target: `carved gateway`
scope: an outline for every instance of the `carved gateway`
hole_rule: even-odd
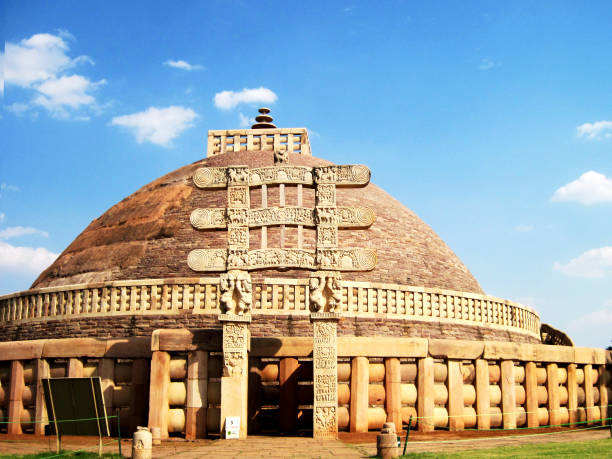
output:
[[[276,166],[249,169],[247,166],[209,167],[197,169],[193,179],[198,188],[227,188],[228,208],[195,209],[190,216],[191,225],[198,229],[227,229],[228,249],[194,249],[188,255],[188,265],[195,271],[253,270],[275,268],[298,268],[312,270],[363,271],[374,269],[377,259],[375,251],[364,248],[338,248],[338,228],[367,228],[375,221],[375,215],[372,209],[364,207],[336,207],[336,186],[364,186],[370,181],[370,170],[364,165],[348,165],[317,167],[291,166],[279,160]],[[317,250],[297,248],[264,248],[249,250],[249,228],[274,226],[291,225],[301,227],[315,227],[317,232]],[[268,185],[315,185],[316,208],[307,208],[299,206],[281,206],[250,209],[249,187]]]

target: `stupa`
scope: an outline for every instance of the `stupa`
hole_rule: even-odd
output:
[[[9,433],[40,432],[45,409],[39,386],[42,376],[101,376],[108,408],[118,411],[127,430],[147,423],[163,436],[174,435],[196,438],[223,432],[227,418],[239,417],[240,433],[309,432],[320,438],[336,437],[341,430],[363,432],[393,421],[399,431],[412,415],[420,430],[531,426],[562,421],[602,419],[607,408],[610,353],[603,350],[572,347],[570,338],[548,326],[544,329],[547,340],[560,346],[543,345],[538,312],[524,305],[486,295],[468,269],[430,227],[407,208],[371,182],[371,170],[363,164],[337,165],[312,155],[306,128],[276,128],[268,108],[262,108],[251,129],[208,131],[207,157],[168,174],[139,189],[93,221],[36,280],[29,290],[0,297],[0,411],[19,421],[8,425]],[[542,385],[548,389],[546,401],[537,397]]]

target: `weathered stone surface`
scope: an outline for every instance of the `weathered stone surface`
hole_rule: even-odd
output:
[[[484,349],[484,342],[461,340],[448,340],[430,339],[428,342],[428,349],[430,357],[438,358],[461,359],[476,359],[482,356]]]
[[[338,356],[358,356],[381,357],[396,357],[409,355],[413,357],[423,357],[427,356],[427,339],[417,338],[394,338],[378,337],[370,339],[361,337],[338,337]]]
[[[575,347],[575,358],[574,363],[583,364],[592,364],[601,365],[606,363],[606,351],[603,349],[599,349],[580,347]]]
[[[125,279],[188,277],[194,275],[185,262],[188,252],[201,243],[203,234],[192,227],[190,221],[191,212],[197,208],[218,208],[226,206],[227,193],[226,189],[198,190],[191,179],[196,169],[203,167],[225,167],[232,164],[246,165],[250,167],[271,167],[274,163],[274,151],[256,152],[250,151],[212,157],[177,170],[149,184],[119,203],[93,222],[35,282],[34,287]],[[431,229],[410,211],[374,185],[370,184],[356,193],[349,189],[337,188],[337,201],[344,207],[371,207],[376,215],[376,222],[367,230],[339,231],[339,247],[365,247],[377,250],[378,266],[371,272],[344,275],[347,280],[377,281],[382,275],[388,282],[443,288],[460,291],[481,292],[480,288],[467,269]],[[289,164],[297,166],[325,166],[331,163],[309,156],[289,152]],[[207,247],[227,247],[227,231],[206,231]],[[256,277],[304,277],[299,271],[261,270]],[[270,186],[268,198],[271,206],[279,202],[278,187]],[[296,205],[295,188],[287,187],[286,194],[287,205]],[[305,192],[303,207],[314,208],[314,196]],[[296,228],[287,228],[287,241],[297,237]],[[268,247],[278,247],[273,234],[269,232]],[[252,196],[251,207],[261,207],[257,196]],[[257,244],[257,237],[251,236],[251,244]],[[306,239],[304,248],[315,248],[309,244]]]
[[[32,341],[8,342],[0,343],[0,361],[17,360],[25,360],[41,358],[43,351],[45,340],[34,340]]]
[[[103,357],[106,350],[106,341],[93,338],[76,338],[72,339],[61,339],[47,340],[44,344],[42,357],[72,357],[76,355],[83,357]]]

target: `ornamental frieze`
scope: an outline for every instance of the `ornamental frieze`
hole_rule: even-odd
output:
[[[215,167],[205,167],[197,169],[193,178],[195,185],[199,188],[216,188],[237,185],[260,186],[264,184],[301,184],[305,185],[322,184],[334,184],[338,186],[354,186],[365,185],[369,182],[371,173],[368,167],[361,165],[339,165],[319,167],[291,166],[280,165],[275,166],[249,169],[245,166]]]
[[[359,248],[333,248],[317,250],[313,250],[286,248],[269,248],[252,250],[196,249],[190,252],[188,258],[188,266],[195,271],[223,271],[234,268],[248,270],[272,268],[299,268],[313,270],[321,269],[343,271],[370,271],[376,266],[377,256],[375,250]]]
[[[369,227],[375,222],[375,214],[372,209],[364,207],[347,207],[310,209],[302,207],[286,206],[288,207],[275,207],[252,209],[234,209],[214,208],[207,209],[199,208],[193,211],[190,217],[191,225],[198,229],[206,229],[225,228],[232,225],[255,227],[281,225],[300,225],[308,227],[313,227],[319,224],[336,224],[341,228]]]

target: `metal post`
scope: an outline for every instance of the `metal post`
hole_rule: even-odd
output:
[[[116,412],[117,419],[118,439],[118,450],[119,456],[122,456],[121,439],[121,435],[120,416],[120,411],[117,407]]]
[[[412,415],[410,415],[405,441],[402,455],[405,455],[406,453],[407,444],[410,432],[412,420]]]

